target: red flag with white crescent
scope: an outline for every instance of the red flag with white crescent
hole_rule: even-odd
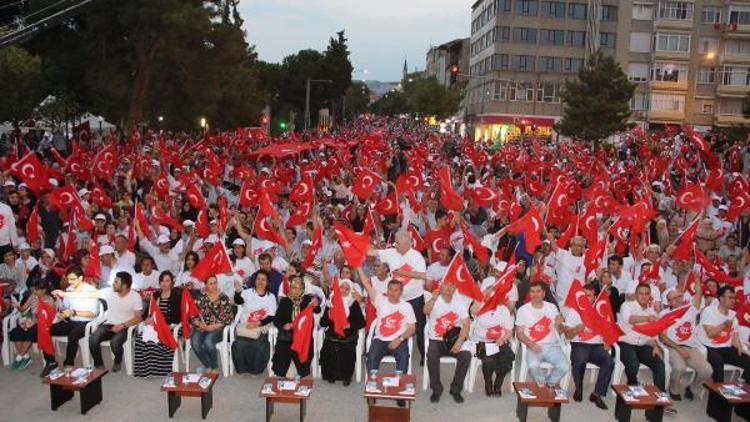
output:
[[[457,289],[460,293],[473,299],[479,302],[483,301],[483,295],[480,288],[474,280],[465,263],[461,255],[457,253],[454,256],[447,270],[443,280],[444,283],[454,283]]]

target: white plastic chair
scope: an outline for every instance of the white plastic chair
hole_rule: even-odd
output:
[[[474,391],[477,375],[482,363],[480,359],[473,355],[472,354],[472,359],[468,377],[469,379],[467,391],[471,393]],[[511,370],[506,378],[507,380],[509,377],[508,390],[512,392],[513,390],[512,384],[516,381],[516,360],[514,357]],[[513,335],[509,340],[511,349],[517,358],[518,353],[518,345],[520,342]]]
[[[15,350],[9,338],[9,334],[12,329],[17,326],[18,320],[21,314],[17,311],[14,311],[2,319],[2,334],[3,338],[2,347],[2,360],[4,366],[8,366],[14,361]]]
[[[407,374],[412,374],[412,356],[414,341],[416,334],[411,336],[408,340],[407,349],[408,347],[409,356],[407,370]],[[377,328],[377,321],[374,321],[371,326],[366,339],[366,346],[365,350],[369,351],[373,336],[374,333]],[[391,355],[387,355],[382,358],[380,363],[389,363],[396,364],[395,358]],[[363,366],[364,375],[364,379],[367,379],[367,365]],[[362,358],[364,359],[368,358],[367,357],[366,351]]]
[[[273,376],[272,369],[273,358],[278,334],[278,330],[273,324],[269,330],[268,336],[268,340],[270,345],[270,354],[269,361],[267,367],[267,371],[269,376]]]
[[[225,378],[229,376],[230,352],[229,341],[230,333],[233,332],[233,328],[236,324],[239,318],[239,314],[238,312],[232,324],[225,326],[222,330],[222,340],[215,345],[218,353],[220,366],[221,366],[222,374]],[[189,372],[190,370],[190,359],[191,343],[190,339],[186,339],[184,348],[185,358],[185,370]]]
[[[521,366],[518,378],[519,381],[523,382],[528,380],[527,346],[521,342]],[[569,356],[569,350],[558,333],[557,341],[565,355]],[[564,377],[560,381],[560,386],[568,386],[570,382],[570,371],[568,371]],[[544,361],[539,367],[543,370],[552,371],[554,366]]]
[[[441,356],[439,359],[439,364],[450,364],[456,367],[457,365],[457,358],[450,356]],[[430,381],[428,366],[426,363],[423,367],[423,390],[427,390],[429,385],[429,379]],[[424,349],[426,355],[428,350],[429,345],[428,324],[426,324],[424,330]],[[464,380],[464,384],[463,388],[468,391],[469,389],[469,377],[468,373]]]
[[[127,328],[125,343],[123,343],[123,361],[127,376],[133,376],[133,355],[134,333],[137,326],[131,326]],[[83,342],[85,347],[82,347],[82,355],[85,366],[92,366],[92,359],[89,347],[89,340],[91,336],[106,318],[106,312],[99,317],[86,325],[86,333],[81,342]],[[111,347],[111,342],[108,340],[100,343],[100,347]]]

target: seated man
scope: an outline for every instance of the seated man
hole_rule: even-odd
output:
[[[637,287],[635,291],[635,300],[626,302],[622,306],[618,322],[624,333],[618,342],[621,354],[620,359],[624,366],[628,385],[638,385],[639,364],[644,364],[652,370],[654,383],[661,391],[665,391],[665,368],[661,350],[658,346],[655,338],[646,336],[631,329],[633,324],[652,322],[658,319],[656,311],[650,306],[651,296],[651,289],[649,285],[643,284]]]
[[[429,341],[429,345],[427,349],[427,362],[432,394],[429,400],[434,403],[439,402],[443,387],[440,377],[440,357],[445,356],[451,356],[457,359],[457,363],[450,389],[450,394],[457,403],[464,403],[461,393],[464,381],[471,362],[472,353],[466,350],[462,350],[463,343],[468,336],[470,327],[468,309],[471,302],[456,294],[456,286],[452,283],[443,282],[440,286],[440,293],[433,295],[424,307],[424,313],[430,317],[427,322]],[[448,349],[444,340],[444,336],[455,327],[461,330],[452,348]]]
[[[702,344],[706,346],[707,352],[707,358],[712,368],[712,377],[714,382],[724,382],[724,365],[729,364],[739,367],[744,371],[742,377],[746,380],[750,379],[750,358],[743,349],[738,336],[738,324],[735,316],[735,312],[731,309],[735,302],[735,295],[734,288],[730,286],[722,286],[717,290],[718,302],[704,309],[700,318],[700,328],[698,332],[698,337]]]
[[[564,319],[563,332],[570,341],[571,347],[570,357],[572,368],[572,374],[575,386],[574,400],[578,402],[582,401],[583,395],[583,381],[587,363],[592,363],[600,368],[594,390],[588,399],[600,408],[606,411],[607,407],[602,398],[606,395],[614,368],[614,360],[609,352],[610,346],[604,345],[602,337],[584,325],[580,315],[575,309],[564,307],[563,312]],[[593,284],[588,284],[583,287],[587,300],[593,305],[599,292],[597,286]]]
[[[690,307],[686,313],[666,330],[660,334],[661,342],[670,349],[669,360],[671,371],[669,383],[669,393],[672,400],[681,401],[683,393],[687,400],[692,401],[694,396],[690,386],[683,386],[682,378],[688,367],[694,370],[696,374],[692,386],[698,387],[708,380],[711,375],[712,370],[706,358],[696,346],[696,339],[695,334],[703,296],[701,283],[695,283],[695,294],[692,298]],[[669,291],[666,296],[667,309],[662,310],[663,315],[683,306],[685,302],[685,294],[681,289],[677,288]]]
[[[530,301],[518,309],[516,321],[518,339],[528,348],[525,358],[531,375],[535,382],[557,385],[569,369],[569,365],[558,339],[558,329],[563,322],[563,318],[558,309],[551,303],[544,301],[545,292],[544,282],[538,281],[531,284],[529,291]],[[549,363],[554,367],[547,378],[541,368],[541,363]]]
[[[100,368],[104,367],[102,356],[101,343],[110,339],[110,344],[115,357],[112,369],[113,374],[120,371],[124,349],[123,345],[127,338],[127,328],[138,324],[142,318],[142,301],[139,295],[131,289],[132,283],[132,277],[130,273],[123,271],[116,273],[113,284],[111,289],[105,289],[87,292],[68,292],[56,291],[52,293],[59,297],[100,298],[105,300],[107,304],[106,320],[89,336],[89,346],[95,367]]]

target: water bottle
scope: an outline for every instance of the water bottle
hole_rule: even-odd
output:
[[[397,381],[399,384],[400,386],[401,378],[401,377],[403,373],[404,372],[400,370],[396,370],[396,377]]]

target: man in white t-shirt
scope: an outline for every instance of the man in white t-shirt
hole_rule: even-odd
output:
[[[697,337],[707,349],[707,358],[712,368],[712,378],[714,382],[724,382],[724,364],[730,364],[738,367],[743,370],[742,378],[750,380],[750,360],[739,339],[738,332],[739,328],[735,312],[731,309],[735,302],[736,294],[732,286],[722,286],[717,290],[718,302],[704,309],[700,318],[700,326]]]
[[[694,397],[691,387],[683,385],[682,378],[689,366],[696,374],[692,386],[697,388],[710,378],[712,370],[706,358],[696,346],[696,331],[702,300],[702,288],[701,283],[695,283],[695,294],[692,298],[690,307],[685,314],[660,335],[662,343],[670,349],[669,360],[671,370],[669,382],[669,393],[672,400],[680,401],[683,394],[687,400],[692,401]],[[667,291],[666,298],[667,309],[662,310],[661,316],[685,305],[684,292],[678,288]]]
[[[650,306],[651,296],[650,285],[639,285],[636,289],[635,300],[626,302],[622,305],[618,322],[624,333],[618,342],[620,349],[620,359],[624,366],[628,385],[637,385],[640,364],[644,364],[652,370],[654,383],[661,391],[665,391],[665,367],[661,351],[654,337],[648,337],[633,330],[632,325],[651,322],[658,320],[656,311]]]
[[[578,402],[582,401],[583,395],[583,380],[587,363],[591,363],[599,367],[595,388],[588,399],[598,407],[604,410],[608,408],[603,400],[607,392],[615,365],[614,360],[609,352],[610,346],[605,345],[601,336],[585,325],[578,311],[569,307],[564,307],[562,312],[564,317],[563,332],[570,342],[571,348],[570,357],[572,368],[572,374],[575,386],[574,400]],[[587,300],[593,305],[599,292],[597,286],[593,284],[587,284],[582,288]]]
[[[397,370],[407,373],[411,351],[408,348],[408,339],[415,334],[416,319],[412,308],[409,304],[401,299],[403,287],[399,281],[391,280],[388,284],[386,296],[379,295],[366,277],[362,281],[371,302],[376,310],[376,320],[371,328],[375,330],[367,355],[367,371],[378,370],[380,362],[385,355],[390,354],[394,356]]]
[[[457,362],[449,393],[457,403],[464,403],[461,393],[465,378],[471,362],[472,353],[466,350],[462,350],[462,346],[469,334],[469,316],[468,312],[471,301],[464,299],[457,294],[455,283],[441,283],[439,294],[434,294],[424,306],[424,313],[428,315],[427,328],[429,340],[429,345],[427,349],[427,364],[432,394],[429,400],[434,403],[439,402],[443,387],[440,377],[440,357],[449,356],[456,358]],[[443,338],[452,332],[456,327],[460,331],[452,346],[449,350]]]
[[[558,309],[551,303],[544,301],[545,292],[544,283],[539,281],[531,283],[529,290],[530,301],[518,309],[516,320],[517,334],[518,338],[527,348],[526,359],[530,374],[537,383],[546,383],[557,384],[569,370],[568,360],[559,342],[558,329],[563,322],[563,318]],[[554,367],[547,378],[541,367],[541,363],[548,363]]]
[[[410,304],[416,317],[416,337],[420,358],[420,365],[424,359],[424,329],[426,322],[426,317],[424,313],[424,297],[426,273],[426,262],[420,252],[412,248],[413,243],[411,235],[407,231],[399,230],[394,237],[394,248],[379,250],[371,247],[368,251],[368,255],[378,257],[380,261],[387,264],[391,271],[392,279],[401,283],[404,289],[400,298]]]
[[[663,284],[661,277],[657,280],[646,277],[645,274],[651,271],[652,264],[649,262],[644,262],[641,266],[641,273],[645,276],[630,280],[624,292],[625,294],[626,301],[634,301],[636,297],[636,288],[641,285],[645,285],[649,287],[651,300],[650,300],[649,304],[657,313],[661,312],[662,304],[661,290],[658,286]]]
[[[438,256],[438,260],[429,265],[426,272],[426,290],[430,293],[438,291],[441,282],[448,270],[452,257],[451,250],[446,247],[441,248]]]
[[[584,260],[585,239],[580,236],[575,236],[570,243],[570,251],[559,248],[554,238],[551,234],[548,239],[556,256],[556,271],[557,279],[555,287],[556,297],[559,303],[563,302],[567,296],[570,287],[574,280],[586,280]]]

